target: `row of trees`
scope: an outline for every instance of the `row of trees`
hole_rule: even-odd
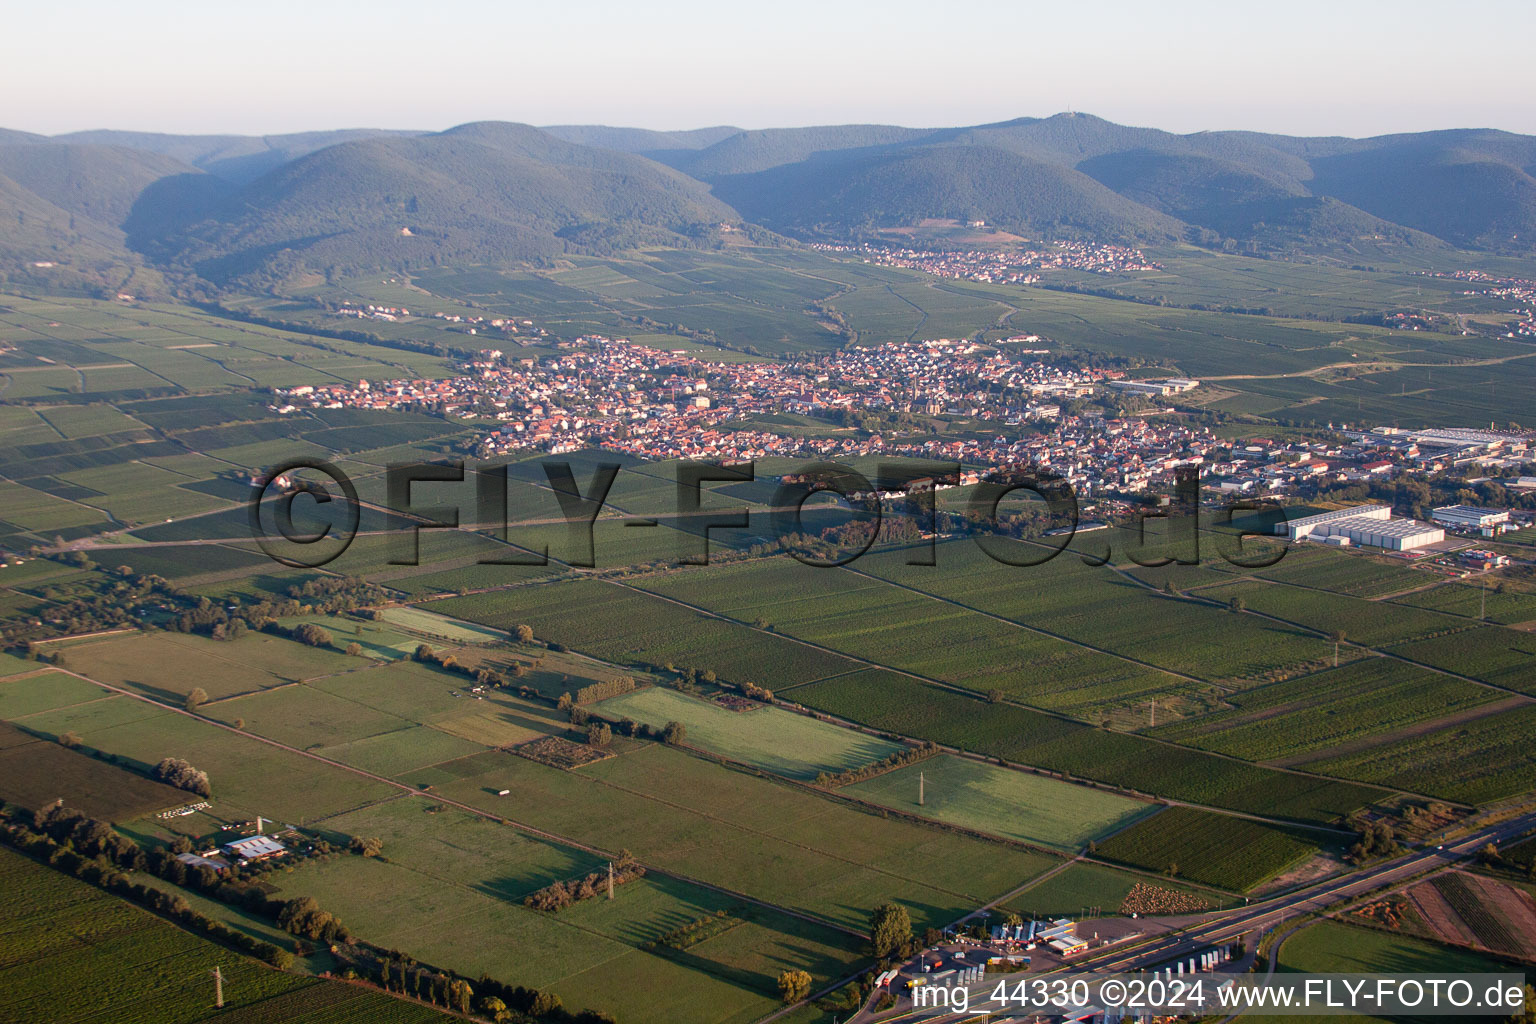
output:
[[[607,870],[590,873],[578,879],[567,881],[558,881],[529,895],[525,900],[525,905],[533,909],[553,912],[606,892],[609,876]],[[646,871],[628,850],[622,850],[612,864],[612,881],[615,886],[643,877]]]
[[[939,745],[931,741],[926,741],[920,745],[895,752],[876,762],[834,773],[820,772],[815,779],[815,785],[827,787],[840,787],[863,781],[896,769],[923,761],[940,753]]]

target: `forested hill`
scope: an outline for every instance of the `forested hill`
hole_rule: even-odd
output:
[[[1476,129],[1354,139],[1289,137],[1239,131],[1180,134],[1114,124],[1082,113],[955,128],[854,125],[747,131],[725,126],[682,131],[483,122],[432,133],[361,129],[274,136],[183,136],[107,131],[56,137],[0,129],[0,273],[14,274],[48,261],[103,279],[138,268],[249,288],[361,269],[544,259],[572,252],[608,253],[645,245],[721,245],[720,223],[753,223],[804,238],[840,238],[935,218],[978,220],[1027,236],[1142,242],[1183,241],[1334,253],[1369,240],[1426,248],[1448,246],[1530,254],[1536,240],[1536,137]]]

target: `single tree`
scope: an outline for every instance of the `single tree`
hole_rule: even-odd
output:
[[[522,644],[529,644],[534,638],[534,632],[531,626],[524,624],[517,624],[514,629],[514,634],[517,641]]]
[[[875,956],[879,959],[885,959],[904,953],[909,947],[912,940],[912,928],[909,913],[905,907],[895,902],[889,902],[875,909],[872,915],[870,934]]]
[[[782,1001],[786,1004],[793,1004],[801,1002],[810,994],[813,979],[809,973],[803,970],[794,969],[782,971],[778,979],[778,986]]]
[[[194,712],[209,700],[208,695],[205,690],[200,687],[195,687],[188,695],[185,700],[185,707],[187,711]]]

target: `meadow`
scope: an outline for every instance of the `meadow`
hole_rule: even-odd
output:
[[[660,744],[642,741],[619,755],[575,771],[564,771],[501,752],[474,759],[482,771],[436,785],[440,794],[610,851],[625,846],[645,863],[748,894],[862,932],[871,908],[890,898],[906,904],[918,926],[945,923],[1050,866],[1052,858],[904,821],[882,818],[745,770],[735,770]]]
[[[871,764],[906,748],[897,744],[776,708],[761,705],[747,711],[734,711],[703,698],[682,694],[675,690],[654,686],[598,702],[591,710],[604,717],[616,720],[627,718],[659,729],[674,720],[686,727],[686,742],[720,756],[792,779],[808,780],[823,772],[832,773]]]
[[[824,982],[850,969],[859,943],[849,936],[656,874],[618,887],[613,903],[596,898],[551,914],[524,908],[522,898],[545,885],[600,869],[607,862],[582,851],[529,837],[496,822],[418,798],[404,797],[328,820],[338,836],[365,835],[382,838],[387,862],[348,857],[306,866],[279,879],[282,894],[310,894],[374,940],[474,976],[481,973],[556,992],[568,1006],[597,1006],[625,1021],[657,1022],[681,1020],[744,1024],[770,1011],[776,999],[774,983],[780,969],[805,969]],[[688,947],[687,957],[667,958],[645,948],[663,933],[723,910],[742,923],[727,935]],[[621,977],[625,985],[595,984],[598,977]]]
[[[1153,810],[1152,805],[1085,786],[1076,786],[1050,778],[950,755],[943,755],[845,787],[840,792],[881,806],[1037,845],[1071,851]],[[919,804],[919,773],[922,777],[923,804]]]

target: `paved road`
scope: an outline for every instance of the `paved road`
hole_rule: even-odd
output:
[[[1250,934],[1267,930],[1304,914],[1322,912],[1369,893],[1391,887],[1415,875],[1470,859],[1488,842],[1497,844],[1536,828],[1536,811],[1485,828],[1440,848],[1415,850],[1342,878],[1330,878],[1292,892],[1243,907],[1212,915],[1206,920],[1126,951],[1108,951],[1074,961],[1074,970],[1121,971],[1147,968]]]

